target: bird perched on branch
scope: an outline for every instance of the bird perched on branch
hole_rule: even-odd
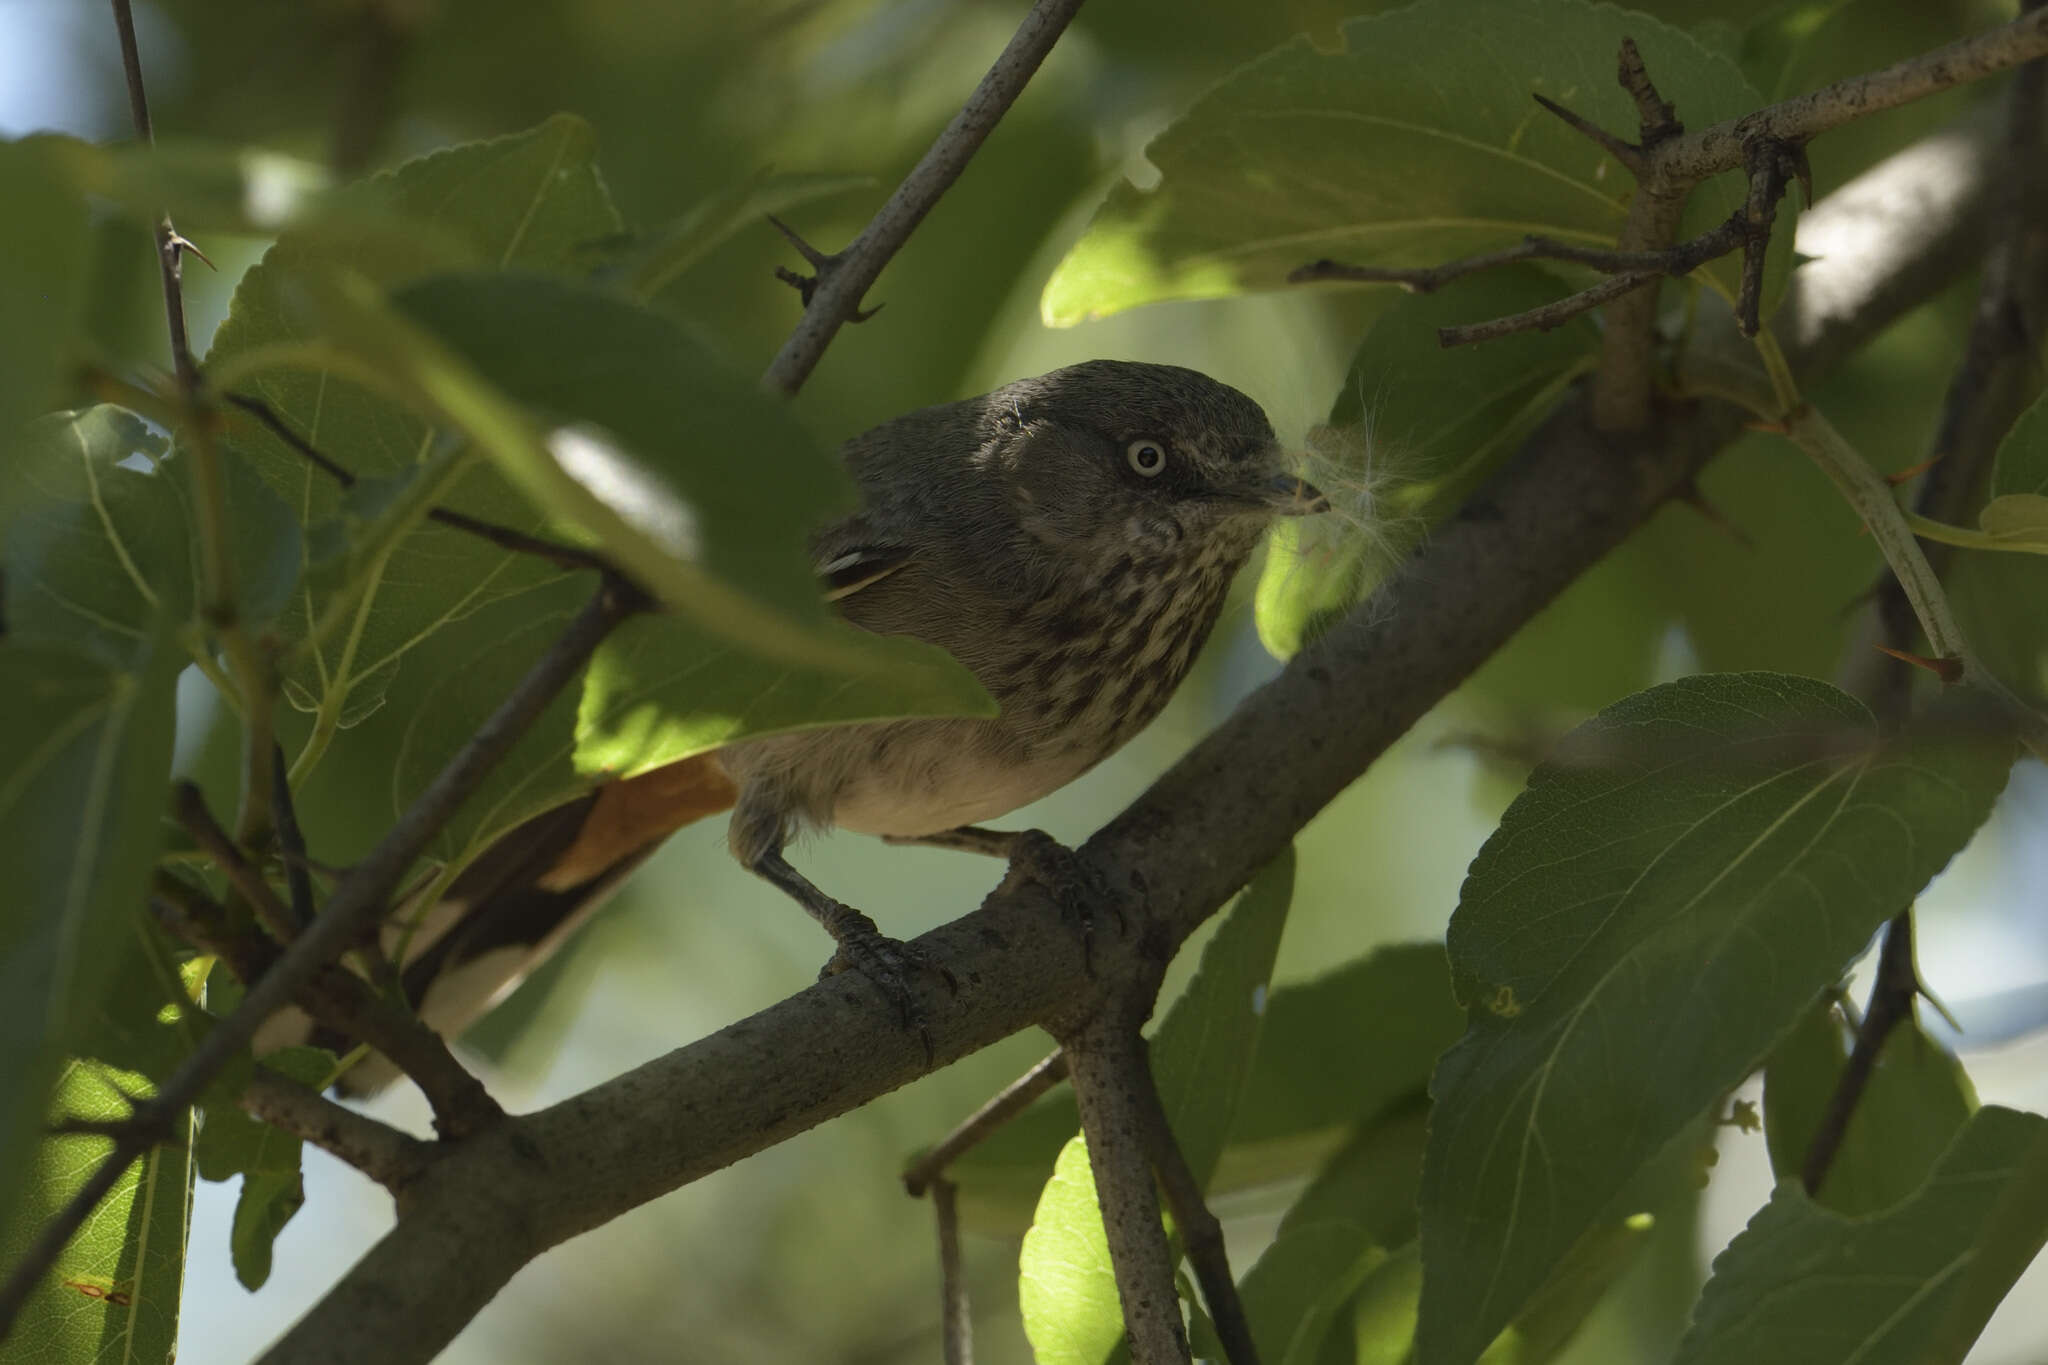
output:
[[[783,855],[799,831],[829,827],[1008,856],[1050,844],[978,827],[1063,786],[1120,748],[1166,705],[1214,625],[1232,580],[1273,518],[1323,510],[1323,496],[1291,475],[1264,412],[1243,393],[1184,367],[1094,360],[907,415],[855,437],[841,449],[861,506],[813,542],[824,592],[854,625],[937,643],[971,670],[1001,708],[994,718],[928,717],[845,725],[753,739],[606,786],[523,825],[488,850],[410,932],[403,978],[424,1019],[445,1033],[459,1030],[530,970],[676,828],[730,807],[729,847],[740,862],[799,901],[839,945],[828,969],[858,970],[910,1019],[913,953],[802,875]],[[390,1073],[361,1067],[351,1084],[366,1089]]]

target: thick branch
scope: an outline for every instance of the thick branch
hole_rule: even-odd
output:
[[[1710,404],[1661,414],[1661,425],[1633,440],[1604,440],[1591,432],[1581,404],[1547,424],[1405,571],[1284,670],[1081,851],[1112,886],[1145,886],[1146,918],[1168,946],[1176,945],[1414,722],[1577,576],[1619,543],[1740,428],[1740,414]],[[538,1252],[900,1086],[928,1070],[920,1042],[898,1028],[860,984],[839,976],[543,1112],[506,1122],[439,1162],[414,1185],[407,1216],[266,1356],[270,1361],[428,1360]],[[1809,382],[1954,274],[1983,205],[1989,175],[1921,186],[1916,232],[1845,234],[1831,258],[1799,272],[1779,328],[1796,371]],[[969,989],[922,994],[940,1064],[1071,1008],[1089,987],[1080,950],[1041,887],[1024,880],[919,943]],[[1133,970],[1140,945],[1135,936],[1097,943],[1098,973]],[[1874,169],[1850,204],[1897,194],[1879,183],[1923,168],[1909,159]],[[1825,202],[1804,223],[1841,227]]]
[[[763,376],[763,385],[790,395],[798,392],[840,327],[855,316],[865,292],[942,195],[960,176],[967,164],[1033,76],[1082,4],[1082,0],[1037,0],[1020,27],[954,119],[850,246],[820,265],[816,288],[806,303],[804,315]]]

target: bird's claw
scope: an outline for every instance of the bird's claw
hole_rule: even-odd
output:
[[[1080,934],[1086,968],[1093,976],[1092,951],[1097,906],[1107,906],[1115,918],[1119,938],[1129,931],[1119,899],[1112,895],[1097,868],[1041,830],[1029,829],[1017,833],[1010,852],[1010,870],[1005,882],[1020,878],[1036,884],[1048,892],[1059,906],[1062,917],[1075,924]]]
[[[916,1030],[922,1044],[927,1067],[936,1059],[927,1015],[909,983],[916,973],[927,972],[938,975],[949,991],[957,991],[957,978],[917,945],[884,935],[867,917],[849,908],[836,933],[839,948],[820,971],[820,979],[851,971],[871,982],[894,1007],[903,1028]]]

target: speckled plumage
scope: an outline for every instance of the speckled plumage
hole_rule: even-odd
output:
[[[995,719],[912,719],[797,733],[731,746],[720,758],[741,789],[729,836],[736,856],[751,866],[805,825],[914,837],[996,818],[1064,785],[1116,750],[1158,713],[1186,673],[1214,623],[1232,579],[1275,514],[1297,509],[1279,487],[1283,456],[1261,408],[1237,390],[1180,367],[1099,360],[1023,380],[979,397],[911,413],[851,440],[842,452],[862,496],[862,509],[817,538],[820,563],[894,565],[840,603],[849,620],[878,632],[908,634],[943,646],[974,672],[1002,709]],[[1145,437],[1166,443],[1168,467],[1151,479],[1131,469],[1127,449]]]

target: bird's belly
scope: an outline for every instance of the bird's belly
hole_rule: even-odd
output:
[[[1058,789],[1093,765],[1091,755],[1068,753],[994,763],[977,746],[953,744],[911,744],[899,755],[856,771],[837,794],[828,818],[833,826],[873,835],[919,836],[996,819]]]

